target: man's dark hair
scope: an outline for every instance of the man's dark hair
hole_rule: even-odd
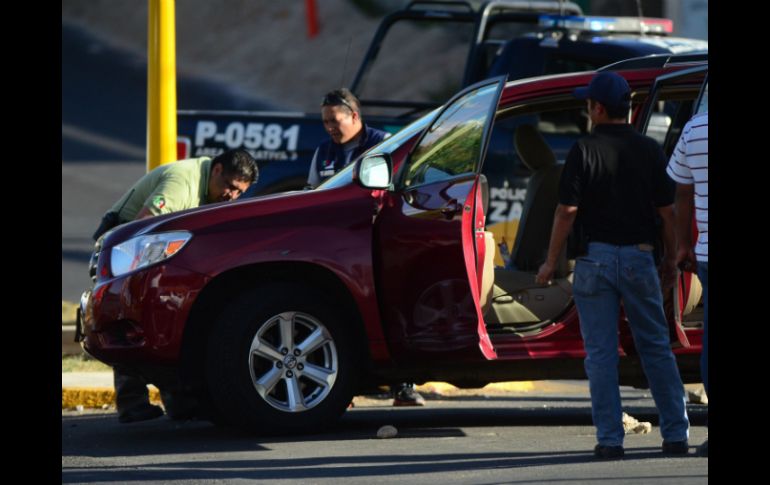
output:
[[[227,150],[212,160],[211,168],[220,163],[223,168],[223,175],[230,178],[251,183],[256,183],[258,176],[258,170],[257,163],[248,151],[241,149]]]
[[[614,119],[627,119],[630,108],[627,106],[608,106],[604,105],[606,110],[609,118]]]
[[[609,106],[595,99],[589,98],[589,102],[593,104],[601,104],[604,108],[607,113],[609,119],[622,119],[627,120],[630,108],[630,104],[626,105],[614,106]]]
[[[360,117],[361,113],[360,108],[360,103],[357,97],[347,88],[343,88],[334,90],[327,93],[322,100],[321,106],[342,106],[351,112],[356,112]]]

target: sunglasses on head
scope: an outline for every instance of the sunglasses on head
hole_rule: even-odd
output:
[[[328,106],[343,105],[349,108],[352,112],[356,111],[350,103],[341,96],[337,94],[328,94],[323,97],[321,106]]]

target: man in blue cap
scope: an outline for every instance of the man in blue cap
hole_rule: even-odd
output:
[[[575,97],[585,100],[594,131],[576,143],[568,154],[559,184],[559,203],[556,210],[547,258],[536,276],[536,283],[545,284],[551,279],[558,258],[577,217],[582,231],[584,243],[576,255],[573,290],[586,354],[584,366],[589,380],[593,421],[597,431],[597,444],[593,453],[599,459],[618,459],[624,456],[621,400],[618,385],[618,326],[621,300],[654,399],[659,412],[663,454],[686,454],[688,450],[689,424],[685,404],[684,388],[670,344],[668,327],[663,308],[662,293],[653,255],[653,245],[657,237],[656,214],[660,216],[665,250],[661,269],[664,289],[672,287],[676,277],[676,254],[673,211],[674,187],[666,173],[666,157],[657,142],[637,132],[627,121],[630,108],[630,87],[624,78],[615,72],[604,71],[596,74],[588,86],[574,90]]]

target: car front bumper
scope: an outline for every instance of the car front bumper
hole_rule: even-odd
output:
[[[179,357],[184,329],[192,305],[208,277],[170,264],[153,266],[147,269],[99,282],[91,289],[84,292],[81,297],[77,333],[82,336],[83,348],[91,355],[108,364],[175,365]]]

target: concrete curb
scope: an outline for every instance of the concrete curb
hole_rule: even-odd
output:
[[[442,382],[428,382],[422,385],[416,386],[416,390],[429,399],[454,396],[483,396],[502,395],[520,393],[529,393],[533,391],[575,393],[577,385],[556,385],[551,382],[540,382],[522,381],[520,382],[511,382],[493,383],[479,389],[460,389],[450,384]],[[107,408],[115,405],[115,392],[112,386],[95,385],[93,386],[80,384],[76,385],[62,384],[62,409],[87,408]],[[161,404],[160,394],[157,388],[150,384],[149,389],[151,402]],[[92,380],[104,382],[104,378]]]
[[[115,405],[115,393],[114,388],[108,387],[62,387],[62,409],[74,409],[78,407],[104,409]],[[150,386],[149,391],[150,397],[150,401],[155,404],[161,404],[160,392],[157,388]]]
[[[455,395],[463,395],[467,393],[484,394],[494,394],[504,392],[529,392],[535,389],[535,383],[531,381],[517,381],[513,382],[508,382],[492,383],[482,388],[476,389],[461,389],[451,384],[443,382],[430,382],[414,387],[419,392],[425,394],[435,394],[448,396]]]

